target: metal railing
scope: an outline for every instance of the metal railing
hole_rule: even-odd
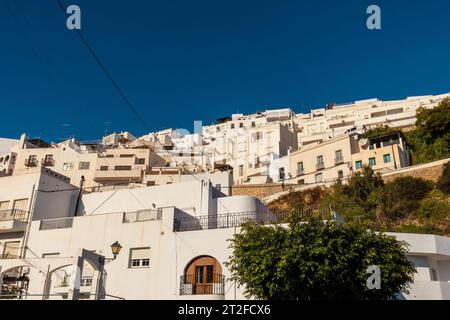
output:
[[[13,254],[7,253],[3,253],[5,254],[0,254],[0,259],[20,259],[20,256]]]
[[[16,220],[26,222],[28,217],[28,211],[25,211],[17,209],[9,209],[7,210],[1,210],[0,213],[0,221],[5,221]]]
[[[316,170],[322,170],[326,167],[325,166],[324,162],[318,162],[316,165]]]
[[[34,158],[27,158],[29,159],[25,159],[24,165],[28,167],[36,167],[38,164],[38,160]]]
[[[161,220],[162,216],[162,209],[158,209],[154,210],[149,209],[147,210],[141,210],[134,212],[124,212],[123,215],[123,223],[127,223],[138,222],[148,221]]]
[[[252,221],[261,224],[272,224],[270,223],[280,224],[288,222],[288,217],[292,214],[289,212],[280,212],[274,213],[267,211],[251,211],[249,212],[244,212],[230,213],[218,215],[191,217],[178,219],[174,219],[174,231],[177,232],[190,231],[205,230],[238,227],[247,222]],[[331,209],[328,207],[317,208],[307,208],[301,209],[294,213],[299,216],[301,220],[306,220],[312,218],[316,218],[324,220],[332,220]]]
[[[189,274],[180,276],[180,295],[225,295],[225,276],[221,274],[212,274],[210,279],[201,279],[206,281],[199,283],[198,278],[193,274]],[[203,275],[206,277],[208,275]]]
[[[344,159],[343,156],[338,156],[336,157],[335,158],[335,165],[341,164],[344,163]]]
[[[53,219],[41,220],[40,226],[39,230],[49,230],[60,229],[71,228],[72,226],[74,217],[68,217],[66,218],[61,218]]]
[[[45,158],[41,159],[41,165],[44,166],[48,167],[49,166],[54,166],[55,162],[55,159],[51,158]]]

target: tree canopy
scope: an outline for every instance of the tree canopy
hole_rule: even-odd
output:
[[[414,266],[406,257],[406,245],[392,237],[370,231],[362,225],[344,224],[333,222],[312,221],[304,224],[292,217],[289,227],[275,226],[264,226],[253,223],[243,225],[241,232],[231,239],[232,255],[226,263],[232,274],[232,279],[245,287],[245,295],[259,299],[298,299],[302,300],[359,299],[389,299],[401,292],[407,292],[408,285],[413,280]],[[368,274],[366,269],[373,264],[381,269],[381,289],[370,289],[367,285]]]
[[[409,131],[403,132],[407,141],[411,148],[413,164],[416,164],[429,162],[450,157],[450,99],[446,98],[435,107],[430,109],[423,108],[419,108],[416,115],[416,124],[414,129]],[[362,135],[366,138],[369,138],[397,131],[399,130],[383,125],[369,130]]]

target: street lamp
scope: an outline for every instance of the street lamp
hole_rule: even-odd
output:
[[[116,241],[111,245],[111,249],[113,256],[113,258],[105,258],[104,256],[100,256],[99,258],[99,262],[103,264],[103,263],[108,262],[114,261],[120,252],[122,248],[122,247],[118,241]]]
[[[112,253],[114,257],[113,260],[115,260],[117,256],[120,252],[122,248],[122,247],[119,243],[118,241],[115,241],[111,246]]]

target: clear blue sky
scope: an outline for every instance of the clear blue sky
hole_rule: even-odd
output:
[[[450,2],[446,0],[333,1],[197,0],[144,1],[64,0],[65,5],[78,4],[82,11],[82,32],[151,128],[157,130],[167,127],[192,129],[194,119],[208,123],[232,113],[250,113],[264,109],[290,106],[298,113],[331,102],[345,102],[368,98],[395,99],[411,95],[436,94],[450,91]],[[18,137],[21,132],[55,141],[73,135],[80,139],[94,139],[102,137],[106,122],[110,122],[109,130],[128,130],[138,135],[146,133],[144,129],[125,105],[74,32],[66,29],[66,18],[55,0],[0,0],[0,107],[1,113],[0,137]],[[371,31],[366,28],[366,7],[377,3],[382,9],[382,31]]]

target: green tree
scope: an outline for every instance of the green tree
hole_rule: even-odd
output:
[[[332,299],[388,299],[401,292],[406,292],[409,285],[413,280],[414,266],[406,257],[406,245],[392,237],[370,231],[362,225],[342,224],[335,222],[324,223],[320,221],[312,221],[302,224],[294,215],[288,228],[274,225],[264,226],[253,223],[244,224],[241,233],[237,234],[230,240],[233,253],[226,263],[232,274],[232,280],[245,287],[245,296],[260,299],[299,299],[303,300]],[[367,268],[372,265],[378,265],[381,271],[381,288],[370,290],[367,286]]]
[[[408,142],[412,149],[413,163],[421,163],[428,162],[450,157],[450,99],[447,98],[442,101],[435,107],[431,109],[420,108],[417,112],[416,128],[413,130],[405,133]]]
[[[370,220],[374,219],[377,202],[377,193],[379,189],[383,187],[384,183],[380,175],[375,173],[370,167],[366,166],[361,172],[354,173],[350,178],[347,184],[343,184],[340,180],[333,186],[334,192],[323,197],[323,205],[330,205],[347,220],[357,219],[360,220]]]
[[[385,135],[391,133],[398,132],[399,130],[395,128],[392,128],[386,125],[381,125],[364,132],[362,135],[363,138],[371,138]]]
[[[420,201],[433,189],[433,183],[429,181],[409,176],[399,177],[388,183],[383,188],[379,190],[377,197],[377,216],[391,219],[402,218],[414,214],[420,205]]]

